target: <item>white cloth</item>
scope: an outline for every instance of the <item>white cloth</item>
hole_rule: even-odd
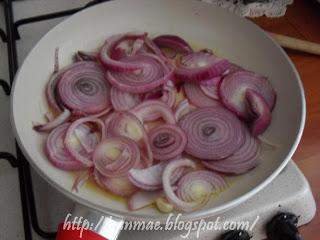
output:
[[[270,0],[267,2],[261,2],[263,3],[257,2],[248,4],[244,4],[242,0],[201,0],[201,1],[209,3],[216,5],[220,7],[226,8],[235,13],[241,16],[246,17],[259,17],[265,15],[268,17],[277,17],[284,16],[288,5],[293,3],[293,0]]]

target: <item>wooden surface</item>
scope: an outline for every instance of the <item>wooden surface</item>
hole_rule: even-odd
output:
[[[311,185],[317,204],[318,211],[312,222],[300,229],[304,240],[320,240],[320,56],[314,56],[290,50],[286,50],[296,66],[299,72],[304,85],[307,103],[307,117],[306,126],[302,140],[293,158],[303,172]],[[320,8],[316,8],[313,4],[311,0],[295,0],[294,4],[289,7],[287,12],[284,17],[272,19],[263,17],[261,18],[251,19],[264,29],[269,31],[320,43]]]

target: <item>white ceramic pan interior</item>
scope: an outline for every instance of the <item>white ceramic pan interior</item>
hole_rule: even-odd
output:
[[[197,46],[214,49],[217,54],[225,57],[247,69],[255,71],[268,77],[276,90],[278,97],[274,111],[272,124],[263,137],[281,146],[271,151],[264,151],[259,166],[245,175],[226,178],[231,186],[217,198],[213,198],[204,208],[192,213],[184,214],[183,219],[197,219],[214,215],[227,210],[245,201],[262,189],[277,176],[291,158],[298,144],[303,130],[305,119],[305,101],[302,85],[296,70],[284,51],[259,28],[247,20],[231,14],[224,10],[199,1],[187,0],[116,0],[89,8],[72,16],[54,28],[40,40],[25,60],[16,77],[12,97],[12,124],[20,146],[34,169],[51,184],[72,199],[90,207],[111,215],[124,216],[128,219],[151,219],[164,220],[166,216],[151,208],[144,209],[136,212],[129,212],[124,203],[90,187],[82,187],[78,193],[70,191],[75,176],[51,166],[44,153],[44,143],[46,136],[38,133],[32,129],[33,123],[41,121],[48,108],[44,92],[45,86],[53,69],[55,48],[60,47],[60,62],[61,66],[71,63],[73,54],[78,50],[92,50],[101,45],[107,37],[113,34],[131,31],[146,31],[155,36],[161,34],[174,34],[179,35]]]

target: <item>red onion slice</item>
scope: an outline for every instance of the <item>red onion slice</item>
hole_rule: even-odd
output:
[[[66,107],[73,110],[78,111],[84,112],[86,114],[95,114],[100,112],[104,110],[110,106],[110,90],[108,85],[104,78],[104,72],[99,64],[92,62],[79,62],[72,65],[63,75],[59,81],[57,88],[61,100]]]
[[[94,176],[95,180],[99,186],[114,194],[118,196],[124,197],[128,197],[135,193],[138,189],[138,188],[133,185],[129,180],[127,176],[113,177],[106,177],[100,174],[99,171],[95,170],[94,172]]]
[[[95,168],[104,176],[109,178],[127,176],[128,171],[132,168],[138,165],[140,161],[140,152],[137,144],[132,140],[128,138],[124,137],[116,137],[112,138],[108,138],[98,144],[93,154],[93,160]]]
[[[176,102],[176,98],[177,92],[175,87],[171,81],[169,81],[161,87],[151,92],[146,93],[144,96],[144,100],[160,100],[167,104],[170,108],[173,108]]]
[[[201,85],[200,87],[204,94],[209,97],[215,100],[219,100],[218,87],[213,85],[211,86],[205,86]]]
[[[65,124],[59,126],[52,131],[49,135],[46,141],[45,150],[47,156],[50,162],[56,167],[60,169],[68,171],[81,170],[86,168],[86,166],[80,162],[75,160],[72,158],[70,156],[66,150],[63,141],[66,132],[70,125],[69,123],[65,123]]]
[[[131,211],[135,211],[141,209],[150,205],[154,203],[159,198],[164,196],[164,192],[161,190],[157,191],[139,191],[132,195],[129,200],[128,203],[128,209]]]
[[[220,192],[225,189],[227,185],[223,178],[219,175],[210,171],[202,170],[191,172],[182,177],[179,181],[177,185],[177,196],[184,201],[189,202],[196,201],[199,199],[207,198],[209,196],[214,192]]]
[[[270,109],[264,98],[257,92],[253,90],[248,89],[246,92],[246,97],[248,102],[250,106],[251,111],[253,112],[256,117],[252,125],[251,132],[253,136],[257,136],[261,134],[268,128],[270,124],[272,119],[272,115],[270,111]]]
[[[219,100],[219,95],[218,91],[219,85],[222,79],[221,77],[217,77],[208,82],[209,81],[203,82],[205,81],[201,82],[201,83],[200,87],[204,94],[210,98],[214,99],[215,100]]]
[[[163,85],[163,94],[161,100],[167,104],[170,108],[173,108],[176,102],[176,99],[177,91],[174,85],[171,81],[168,81],[167,83]]]
[[[53,121],[55,117],[54,116],[52,112],[47,112],[45,115],[45,117],[48,122]]]
[[[225,59],[221,59],[211,54],[202,52],[198,52],[196,53],[192,53],[181,57],[177,63],[177,66],[175,70],[175,75],[176,79],[184,81],[194,82],[205,81],[222,75],[228,69],[230,65],[229,61]]]
[[[131,169],[129,172],[128,176],[130,180],[133,184],[141,189],[143,189],[149,191],[157,190],[162,188],[162,177],[165,166],[166,167],[167,163],[165,162],[161,162],[151,167],[143,169]],[[173,184],[180,178],[184,171],[184,168],[180,168],[173,172],[170,179],[171,180],[171,184]]]
[[[92,130],[89,126],[82,124],[74,130],[74,135],[76,136],[84,150],[89,154],[91,154],[99,141],[100,141],[100,137],[101,138],[98,133]]]
[[[264,99],[268,105],[269,109],[273,109],[276,99],[276,94],[273,88],[267,78],[261,76],[255,73],[246,71],[239,71],[228,75],[224,78],[220,86],[220,96],[222,101],[227,108],[234,112],[238,115],[247,120],[253,118],[247,105],[246,97],[246,93],[247,89],[253,90],[260,94]]]
[[[58,117],[57,117],[51,121],[47,123],[43,124],[36,125],[32,128],[35,130],[39,132],[49,132],[54,129],[58,126],[68,121],[71,116],[71,112],[69,110],[65,109],[64,110]]]
[[[146,100],[134,108],[131,112],[136,115],[141,122],[147,122],[156,120],[160,118],[162,118],[166,123],[171,124],[176,124],[176,120],[173,112],[169,107],[169,106],[161,101],[157,100]]]
[[[84,127],[81,125],[87,123],[92,123],[97,125],[100,129],[99,133],[101,134],[100,139],[102,141],[105,137],[105,128],[103,123],[100,119],[89,117],[85,118],[82,118],[75,121],[71,124],[67,131],[65,135],[64,142],[65,147],[69,155],[78,161],[89,167],[93,165],[92,158],[92,154],[85,151],[82,151],[83,147],[82,148],[81,144],[75,134],[76,129],[80,127]],[[95,147],[98,143],[98,139],[96,142],[91,142],[91,148],[95,148]],[[90,139],[94,141],[94,138]]]
[[[146,50],[145,52],[148,52],[154,54],[162,60],[162,61],[165,65],[165,67],[168,71],[173,69],[173,65],[170,63],[169,59],[165,56],[161,50],[151,39],[147,37],[145,40],[145,44]]]
[[[84,61],[91,61],[96,62],[98,60],[97,57],[98,54],[93,52],[77,51],[75,55],[74,56],[74,57],[77,62]]]
[[[222,76],[218,76],[208,80],[202,81],[200,83],[201,86],[216,86],[217,86],[217,88],[220,83],[222,79]],[[227,72],[230,70],[225,71]]]
[[[151,166],[153,161],[153,154],[151,148],[146,131],[143,125],[135,115],[129,112],[115,112],[107,118],[105,122],[106,128],[106,135],[113,137],[117,137],[124,136],[131,139],[135,141],[143,151],[141,153],[144,161],[147,166]]]
[[[192,104],[197,107],[213,107],[222,105],[217,101],[211,98],[204,94],[205,93],[201,90],[200,85],[188,83],[185,83],[184,86],[184,90],[187,97]]]
[[[231,64],[228,70],[225,75],[231,74],[235,72],[241,71],[245,71],[245,69],[238,65],[231,63]]]
[[[192,211],[202,206],[207,202],[207,198],[199,199],[195,201],[189,202],[184,201],[177,196],[174,191],[170,180],[173,173],[176,169],[183,167],[187,167],[196,168],[196,166],[194,162],[188,159],[182,159],[180,160],[176,160],[172,161],[168,164],[164,170],[162,179],[163,183],[163,188],[166,195],[166,196],[171,203],[174,204],[177,209],[187,212]]]
[[[187,153],[197,158],[209,160],[218,160],[223,159],[231,155],[242,146],[245,140],[244,124],[233,114],[227,110],[221,107],[211,107],[209,108],[203,108],[195,110],[185,115],[179,122],[180,127],[183,129],[187,136],[188,140],[187,146],[185,150]]]
[[[153,154],[154,158],[161,161],[173,159],[180,155],[185,149],[187,143],[187,139],[186,135],[182,129],[175,125],[165,124],[158,127],[152,129],[149,133],[149,140]]]
[[[148,33],[126,33],[128,34],[114,35],[107,39],[105,44],[102,48],[100,52],[100,59],[102,63],[108,70],[118,72],[122,72],[133,71],[141,68],[141,64],[133,62],[123,62],[122,59],[128,56],[132,51],[133,46],[131,44],[136,40],[140,39],[144,40]]]
[[[81,187],[90,179],[93,174],[93,170],[92,169],[88,169],[87,171],[80,173],[81,174],[77,176],[75,180],[71,189],[73,191],[78,192]]]
[[[52,110],[58,113],[62,112],[64,109],[64,107],[60,100],[56,90],[57,83],[58,83],[61,77],[65,71],[65,69],[53,74],[50,78],[47,84],[46,89],[46,97],[49,105]]]
[[[191,107],[188,100],[189,99],[185,99],[179,103],[175,110],[175,117],[178,122],[185,114],[187,114],[191,109]]]
[[[242,174],[255,167],[258,163],[258,159],[260,155],[261,151],[261,146],[258,140],[251,136],[250,132],[246,129],[245,141],[241,148],[232,155],[225,159],[218,161],[203,161],[203,163],[207,168],[224,173],[238,174]]]
[[[154,39],[153,40],[156,45],[161,48],[169,48],[174,50],[180,53],[185,54],[193,53],[193,49],[191,47],[185,40],[178,36],[172,35],[163,35],[159,36]]]
[[[153,90],[163,84],[167,82],[172,76],[172,71],[168,71],[167,67],[165,65],[160,58],[155,55],[144,53],[146,54],[135,55],[124,58],[121,61],[128,64],[131,63],[139,64],[140,70],[133,71],[127,72],[115,72],[107,71],[106,76],[108,80],[112,85],[120,90],[133,93],[145,93]]]
[[[121,91],[114,87],[112,87],[111,90],[111,102],[114,109],[118,111],[125,111],[130,110],[136,106],[141,102],[141,99],[139,95],[137,94]]]

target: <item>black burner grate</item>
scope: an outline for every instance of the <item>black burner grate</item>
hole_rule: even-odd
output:
[[[7,81],[0,79],[0,85],[3,89],[6,95],[10,95],[11,88],[15,74],[18,68],[17,51],[16,43],[20,38],[19,32],[18,30],[19,26],[27,24],[51,19],[55,18],[68,16],[86,8],[102,2],[111,1],[109,0],[94,0],[80,8],[73,9],[27,18],[21,19],[15,22],[14,20],[13,5],[14,0],[0,0],[0,2],[3,2],[6,25],[6,32],[2,29],[0,29],[0,37],[3,42],[7,44],[8,59],[9,67],[9,84]],[[40,237],[47,239],[54,239],[57,233],[53,232],[47,232],[43,230],[39,224],[37,215],[37,211],[33,189],[30,167],[28,162],[19,148],[18,144],[16,144],[16,157],[10,153],[0,152],[0,159],[6,159],[11,165],[11,166],[18,169],[21,202],[22,208],[25,239],[32,240],[32,228]]]

